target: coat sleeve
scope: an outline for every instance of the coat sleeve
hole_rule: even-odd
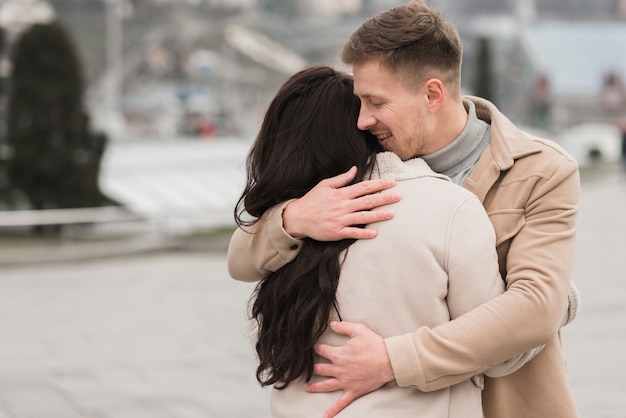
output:
[[[504,282],[500,274],[496,249],[495,232],[491,223],[482,205],[477,198],[470,200],[454,219],[448,242],[449,255],[446,268],[449,274],[448,304],[452,320],[470,311],[485,302],[503,293],[505,289]],[[543,349],[543,345],[495,365],[484,371],[484,374],[490,377],[501,377],[512,373],[516,371]]]
[[[259,281],[270,273],[275,271],[293,260],[297,255],[301,248],[302,241],[291,237],[284,229],[282,223],[282,212],[291,201],[287,201],[270,209],[253,225],[245,229],[237,228],[231,238],[227,254],[227,261],[228,271],[231,277],[237,280],[249,282]]]
[[[526,202],[523,225],[511,242],[506,260],[507,291],[450,322],[434,328],[423,327],[412,333],[386,339],[387,348],[392,347],[394,357],[402,356],[403,367],[393,367],[399,386],[413,386],[423,391],[432,391],[458,383],[495,365],[546,344],[556,336],[567,308],[568,293],[574,257],[576,219],[580,190],[577,164],[567,158],[551,173],[546,173],[534,186]]]

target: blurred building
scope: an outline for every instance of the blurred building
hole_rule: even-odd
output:
[[[45,0],[3,0],[0,4],[0,26],[8,32],[10,36],[15,37],[27,27],[34,23],[48,22],[55,19],[55,13],[49,2]]]
[[[626,25],[622,22],[582,22],[546,21],[532,24],[526,28],[521,36],[528,51],[531,62],[535,68],[546,73],[551,83],[552,90],[557,106],[554,110],[554,121],[557,126],[564,126],[592,121],[615,122],[626,115],[625,93],[623,84],[626,79]]]
[[[48,1],[44,0],[2,0],[0,3],[0,30],[3,34],[0,40],[0,80],[6,80],[11,70],[10,55],[11,46],[22,31],[32,24],[37,23],[44,23],[53,21],[56,17],[54,10]]]
[[[342,67],[338,54],[346,38],[363,20],[380,10],[396,5],[399,1],[385,0],[115,0],[124,7],[118,23],[122,33],[119,50],[120,92],[119,105],[136,126],[132,134],[167,137],[190,132],[204,132],[205,137],[235,131],[237,123],[244,121],[248,126],[240,129],[252,131],[267,101],[289,73],[308,63],[322,63]],[[558,126],[569,123],[569,114],[588,116],[578,105],[590,102],[589,98],[598,93],[598,71],[616,71],[622,79],[622,65],[611,65],[609,58],[616,59],[621,53],[600,53],[625,44],[620,27],[623,23],[626,0],[571,1],[541,0],[469,0],[461,2],[446,0],[428,0],[429,4],[442,9],[459,28],[465,49],[463,76],[465,92],[472,93],[477,75],[477,46],[482,37],[488,39],[494,74],[493,99],[504,111],[524,122],[530,121],[530,93],[537,77],[542,73],[548,78],[554,102],[551,107],[552,121]],[[100,103],[103,92],[109,90],[103,81],[113,66],[107,46],[107,0],[48,0],[57,17],[75,37],[84,60],[91,102]],[[569,81],[582,84],[577,92],[566,91]],[[233,39],[254,33],[247,41],[248,48]],[[569,45],[577,45],[576,38],[586,46],[568,51]],[[584,40],[585,35],[599,41],[594,47]],[[272,53],[261,53],[259,47],[268,46]],[[12,0],[21,4],[42,0]],[[584,66],[588,71],[575,73]]]

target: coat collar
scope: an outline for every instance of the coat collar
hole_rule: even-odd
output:
[[[489,101],[475,96],[464,96],[464,99],[470,100],[475,104],[477,117],[491,125],[491,139],[490,144],[483,154],[466,182],[465,187],[477,195],[482,202],[489,190],[503,171],[510,169],[513,165],[515,160],[542,151],[533,141],[530,135],[520,130]]]

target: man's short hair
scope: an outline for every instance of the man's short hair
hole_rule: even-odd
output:
[[[380,61],[382,65],[398,74],[411,86],[417,86],[429,78],[439,78],[452,93],[460,94],[462,50],[460,38],[456,29],[438,10],[431,8],[421,1],[411,1],[379,13],[366,21],[351,34],[342,51],[341,58],[345,64],[353,65],[372,60]]]

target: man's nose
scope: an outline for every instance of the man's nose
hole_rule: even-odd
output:
[[[374,117],[362,106],[360,110],[357,122],[357,127],[361,130],[365,131],[369,129],[375,125],[376,121]]]

